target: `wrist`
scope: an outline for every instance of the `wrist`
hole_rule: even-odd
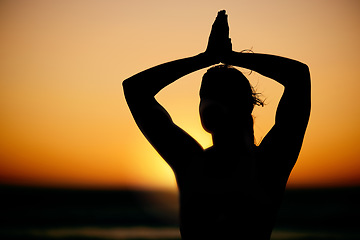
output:
[[[234,65],[234,63],[235,55],[239,53],[236,52],[234,51],[230,51],[228,52],[222,56],[221,61],[224,64],[230,65]]]
[[[220,58],[213,54],[208,52],[209,51],[204,51],[206,52],[203,52],[198,55],[202,62],[207,65],[209,66],[217,64],[221,62],[220,59]]]

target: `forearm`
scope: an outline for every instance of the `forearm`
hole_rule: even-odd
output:
[[[125,80],[123,83],[124,90],[129,93],[129,91],[132,95],[143,96],[154,96],[162,89],[173,82],[182,77],[190,73],[217,63],[206,55],[204,52],[195,56],[177,60],[159,65],[146,70],[139,73]]]
[[[289,82],[289,79],[301,79],[308,78],[308,73],[309,71],[306,65],[298,61],[278,56],[265,54],[249,53],[243,53],[233,52],[227,56],[226,60],[226,64],[228,64],[245,68],[258,72],[260,74],[275,80],[284,86],[288,86],[293,81]]]

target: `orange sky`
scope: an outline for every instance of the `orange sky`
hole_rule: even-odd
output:
[[[360,93],[360,3],[356,1],[307,0],[293,1],[153,1],[81,1],[0,1],[0,184],[15,184],[82,187],[175,188],[174,178],[170,169],[145,140],[136,126],[125,103],[121,85],[122,80],[140,71],[163,62],[198,54],[205,49],[210,28],[218,10],[226,9],[229,16],[230,33],[235,51],[252,48],[254,52],[264,52],[296,59],[309,65],[312,78],[312,94],[313,102],[311,119],[300,156],[289,181],[289,187],[346,186],[360,186],[360,151],[356,144],[360,136]],[[201,77],[205,70],[201,70],[183,78],[160,93],[157,98],[169,111],[175,122],[191,134],[205,147],[211,143],[210,138],[201,128],[198,112],[198,93]],[[251,74],[249,78],[266,100],[267,106],[254,110],[256,139],[262,139],[273,123],[275,110],[283,89],[274,82],[257,74]]]

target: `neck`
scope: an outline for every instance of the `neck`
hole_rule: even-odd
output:
[[[246,131],[239,131],[229,130],[231,131],[226,131],[214,133],[212,134],[213,144],[213,148],[219,150],[231,153],[232,152],[247,152],[254,147],[254,140],[252,135],[247,133]]]

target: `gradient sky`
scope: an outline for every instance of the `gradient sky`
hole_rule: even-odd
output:
[[[0,184],[10,184],[79,187],[151,188],[174,189],[176,185],[171,170],[146,141],[137,128],[125,103],[121,84],[123,80],[142,70],[167,61],[195,55],[205,50],[210,29],[218,10],[226,9],[229,16],[230,33],[234,50],[251,49],[255,52],[279,55],[299,60],[309,65],[312,79],[312,112],[301,154],[289,180],[289,187],[360,186],[360,149],[357,145],[360,137],[360,43],[360,2],[355,0],[243,1],[195,1],[191,0],[175,1],[148,1],[144,0],[122,1],[81,1],[37,1],[2,1],[0,3]],[[185,77],[162,91],[157,98],[170,113],[176,123],[190,133],[205,147],[211,144],[210,136],[202,130],[198,114],[198,93],[201,77],[205,70],[201,70]],[[259,142],[273,124],[276,107],[283,88],[271,80],[254,73],[247,77],[266,100],[267,106],[254,110],[256,138]]]

